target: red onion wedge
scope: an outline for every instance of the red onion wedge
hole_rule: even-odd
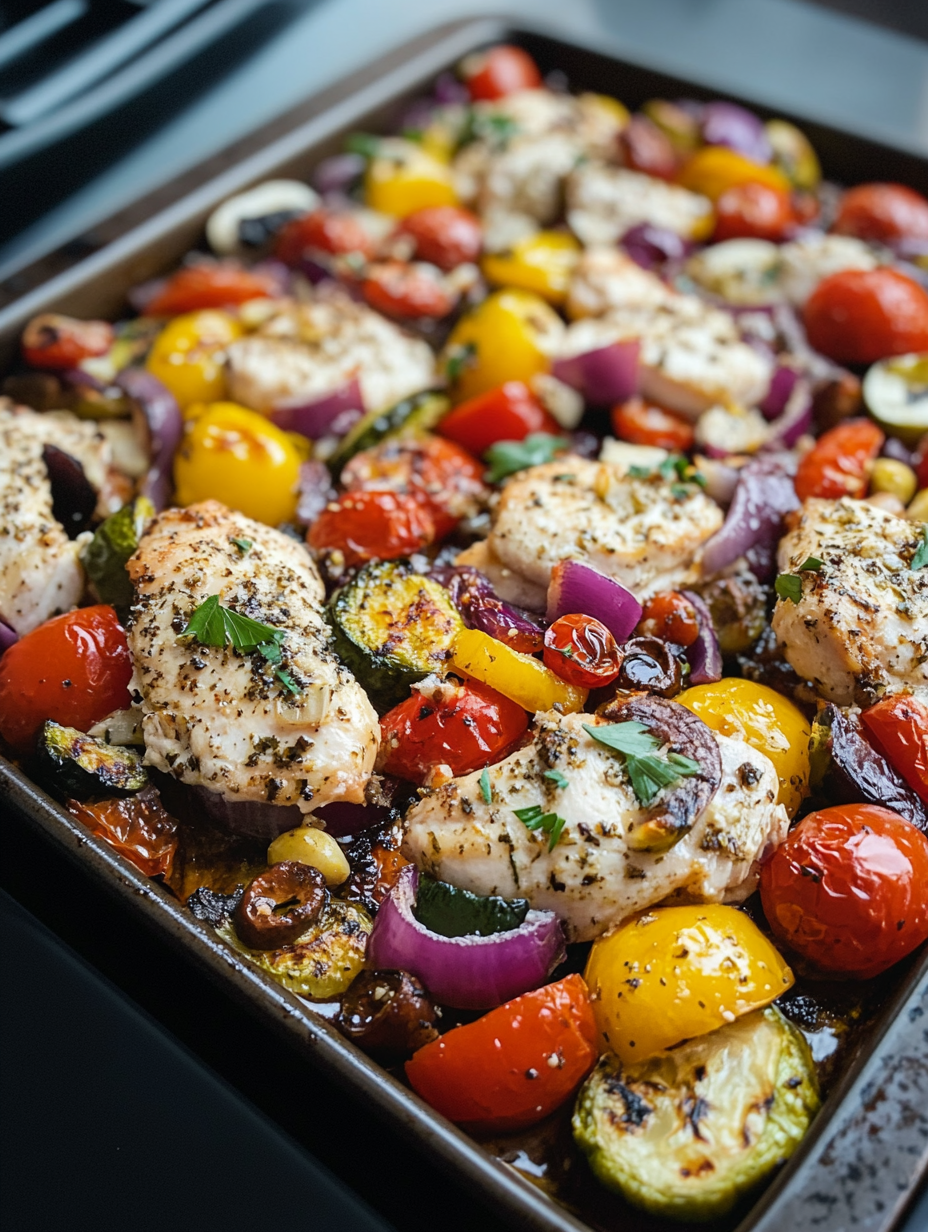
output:
[[[317,440],[326,435],[344,435],[364,414],[364,403],[359,382],[356,376],[343,385],[320,396],[312,399],[280,404],[270,412],[269,418],[282,430],[301,434],[311,440]]]
[[[695,643],[686,649],[686,657],[691,669],[688,683],[692,685],[718,682],[722,677],[722,658],[719,643],[709,609],[702,598],[694,592],[685,590],[683,594],[696,611],[699,628],[699,635]]]
[[[391,810],[389,805],[373,805],[349,803],[342,801],[327,805],[319,809],[310,817],[305,817],[305,824],[312,824],[313,819],[325,822],[325,829],[333,838],[341,838],[358,834],[381,825],[389,816]]]
[[[615,342],[578,355],[555,359],[552,371],[555,378],[578,390],[587,402],[594,406],[609,406],[626,400],[637,392],[639,384],[639,362],[640,342],[636,339]]]
[[[720,100],[704,104],[702,115],[702,136],[707,145],[723,146],[739,153],[756,163],[765,164],[770,162],[773,151],[762,121],[752,112],[738,105]]]
[[[133,403],[133,418],[147,445],[152,467],[141,484],[140,494],[149,497],[157,510],[162,510],[170,503],[173,487],[172,472],[174,455],[183,434],[183,421],[176,399],[158,379],[141,368],[130,367],[118,372],[114,383],[127,394]]]
[[[522,611],[498,598],[489,580],[478,570],[469,566],[445,566],[430,570],[428,576],[449,590],[453,602],[460,612],[467,627],[477,629],[522,653],[533,654],[543,651],[544,635],[538,624]]]
[[[641,223],[634,226],[625,232],[620,241],[621,245],[636,264],[649,271],[659,269],[669,264],[679,265],[694,252],[695,245],[675,232],[649,223]]]
[[[486,936],[445,937],[426,928],[415,919],[414,910],[418,887],[418,871],[413,865],[404,868],[389,896],[381,903],[367,947],[367,964],[375,969],[404,970],[420,979],[436,1000],[451,1007],[476,1010],[491,1009],[541,985],[566,953],[561,923],[553,912],[530,910],[520,928]]]
[[[768,569],[767,557],[775,548],[781,532],[783,516],[799,507],[791,475],[783,458],[771,455],[754,459],[741,470],[730,508],[724,524],[705,546],[702,559],[702,570],[706,575],[720,571],[753,549],[764,548],[765,552],[757,560],[755,571]]]
[[[785,365],[780,365],[774,371],[767,393],[762,401],[758,404],[758,408],[768,420],[774,420],[784,412],[800,376],[799,372],[795,368]]]
[[[152,775],[167,811],[176,818],[194,825],[202,825],[205,819],[225,834],[270,842],[281,834],[305,824],[311,824],[311,817],[303,813],[297,805],[275,805],[265,801],[243,800],[230,800],[204,787],[180,783],[170,775],[155,771]]]
[[[12,627],[2,620],[0,620],[0,657],[2,657],[3,653],[19,640],[18,635]]]
[[[618,582],[599,573],[588,565],[575,561],[563,561],[554,566],[548,591],[547,619],[550,623],[564,615],[578,613],[593,617],[606,626],[619,644],[624,643],[640,621],[643,608],[634,595]]]
[[[810,384],[806,379],[800,378],[795,381],[781,413],[770,425],[770,433],[762,448],[762,452],[790,450],[800,437],[811,430],[813,418],[813,399]]]

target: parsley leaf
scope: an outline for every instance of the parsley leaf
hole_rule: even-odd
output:
[[[799,567],[798,572],[800,573],[809,571],[814,572],[820,572],[823,567],[823,561],[810,555]]]
[[[795,574],[781,574],[777,576],[774,588],[779,598],[798,604],[802,596],[802,582],[801,573],[806,572],[820,572],[823,567],[823,561],[810,555],[803,563]]]
[[[491,804],[493,797],[492,786],[490,781],[489,770],[485,768],[480,777],[479,783],[481,792],[484,800],[487,805]]]
[[[377,156],[382,139],[372,134],[358,132],[349,135],[346,139],[344,145],[347,152],[358,154],[366,158],[371,159]]]
[[[231,541],[240,551],[244,556],[252,548],[253,544],[252,539],[232,537]]]
[[[557,844],[567,820],[554,812],[544,813],[541,806],[534,805],[521,809],[514,810],[515,816],[531,831],[540,830],[549,835],[548,851],[552,851]]]
[[[459,380],[465,371],[472,366],[477,354],[477,346],[472,341],[449,348],[446,354],[445,371],[447,379],[452,384]]]
[[[918,546],[910,565],[910,570],[915,570],[923,568],[928,564],[928,526],[922,526],[922,541]]]
[[[628,466],[627,473],[627,477],[638,479],[649,479],[655,473],[653,469],[649,467],[636,464]]]
[[[620,723],[597,727],[584,724],[584,729],[590,737],[622,755],[632,788],[640,804],[649,804],[660,791],[683,777],[689,777],[701,771],[700,763],[681,754],[669,752],[661,757],[657,752],[663,742],[636,719]]]
[[[490,467],[484,478],[490,483],[497,483],[504,478],[526,468],[549,462],[560,452],[567,450],[570,444],[568,439],[547,433],[539,432],[530,434],[520,441],[505,440],[494,443],[486,452],[484,456]]]
[[[282,659],[281,642],[285,636],[284,631],[261,623],[233,611],[220,604],[218,596],[212,595],[194,611],[179,637],[195,637],[202,646],[231,646],[242,654],[256,652],[274,667],[274,676],[289,693],[297,695],[303,691],[287,670],[280,666]]]
[[[563,789],[567,788],[569,781],[559,770],[553,769],[544,772],[544,777],[554,783],[558,788]]]

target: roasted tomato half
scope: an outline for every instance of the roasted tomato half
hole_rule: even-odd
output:
[[[587,689],[608,685],[616,679],[622,666],[623,654],[609,629],[595,618],[579,613],[562,616],[547,629],[544,640],[544,661],[546,666],[567,683]]]
[[[855,419],[838,426],[823,434],[813,449],[800,460],[795,479],[795,489],[800,501],[811,498],[836,499],[843,497],[861,498],[866,495],[869,469],[884,443],[885,435],[871,420]]]
[[[870,364],[886,357],[928,350],[928,293],[914,281],[898,271],[886,267],[869,270],[844,270],[824,278],[809,297],[804,308],[804,321],[809,340],[814,348],[837,362],[857,365]]]
[[[871,183],[859,185],[847,191],[842,198],[832,230],[838,234],[854,236],[863,240],[886,244],[905,239],[928,239],[928,200],[910,187],[893,183]]]
[[[351,567],[376,559],[391,560],[410,555],[431,543],[436,538],[434,522],[427,508],[414,496],[380,490],[349,492],[327,506],[308,530],[307,543],[317,551],[341,551],[346,566]]]

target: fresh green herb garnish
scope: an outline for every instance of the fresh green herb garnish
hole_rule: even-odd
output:
[[[619,723],[596,727],[584,724],[584,729],[590,737],[622,755],[632,788],[640,804],[649,804],[660,791],[683,777],[689,777],[700,772],[700,762],[674,752],[658,755],[662,741],[650,732],[644,724],[634,719]]]
[[[544,813],[541,806],[534,805],[521,809],[514,810],[515,816],[531,831],[540,830],[549,835],[548,851],[552,851],[557,844],[567,820],[554,812]]]
[[[652,468],[635,464],[628,467],[627,476],[636,479],[650,479],[655,472]]]
[[[530,434],[520,441],[498,441],[487,450],[484,456],[490,468],[485,477],[488,483],[497,483],[504,478],[526,468],[552,461],[557,454],[568,449],[570,444],[569,439],[540,432]]]
[[[559,770],[553,769],[544,772],[544,777],[554,783],[558,788],[563,789],[567,788],[569,781]]]
[[[460,147],[476,140],[483,140],[494,146],[503,147],[519,132],[519,126],[510,116],[499,114],[483,114],[470,107],[466,115],[459,143]]]
[[[917,549],[912,559],[910,566],[911,571],[923,568],[928,564],[928,526],[922,526],[922,540]]]
[[[460,379],[466,369],[472,365],[477,353],[476,344],[470,342],[451,347],[446,354],[445,367],[446,376],[449,382],[453,383]]]
[[[257,652],[275,668],[274,675],[287,691],[297,695],[302,691],[288,671],[281,666],[282,656],[280,644],[285,635],[283,630],[274,628],[237,613],[220,604],[218,596],[212,595],[196,608],[179,637],[195,637],[202,646],[231,646],[242,654]]]
[[[820,559],[809,556],[795,574],[781,574],[777,576],[774,589],[779,598],[798,604],[802,596],[802,581],[801,574],[805,572],[820,572],[823,567],[823,563]]]
[[[275,640],[261,643],[254,649],[259,653],[275,668],[274,674],[276,678],[286,690],[292,694],[297,695],[302,692],[287,669],[280,666],[282,659],[282,654],[279,641]]]
[[[378,155],[382,139],[374,135],[358,132],[349,135],[345,141],[345,148],[347,152],[359,154],[365,158],[372,159]]]
[[[232,537],[231,541],[241,552],[244,556],[252,548],[253,544],[252,539]]]
[[[530,906],[526,899],[506,899],[499,896],[480,896],[466,890],[420,875],[413,914],[418,922],[430,931],[446,937],[473,936],[489,936],[519,928],[524,922]]]
[[[491,804],[493,797],[492,786],[490,781],[489,770],[485,768],[480,777],[479,783],[481,792],[484,800],[487,805]]]
[[[666,481],[677,481],[671,489],[674,496],[689,496],[689,490],[681,485],[696,484],[704,488],[707,482],[705,478],[685,456],[673,454],[667,457],[655,468],[639,465],[630,465],[627,471],[627,477],[639,479],[650,479],[658,475]]]

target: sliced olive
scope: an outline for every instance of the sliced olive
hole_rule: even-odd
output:
[[[233,913],[234,930],[244,944],[258,950],[273,950],[291,944],[317,919],[326,901],[325,878],[315,867],[293,861],[283,861],[253,879]]]
[[[666,642],[654,637],[637,637],[629,640],[622,648],[625,655],[617,682],[618,689],[629,691],[646,690],[664,697],[671,697],[680,691],[682,680],[682,669],[680,663]]]
[[[344,995],[336,1024],[342,1033],[367,1051],[393,1055],[409,1055],[437,1037],[435,1008],[422,985],[414,976],[402,971],[365,971],[360,973]]]

